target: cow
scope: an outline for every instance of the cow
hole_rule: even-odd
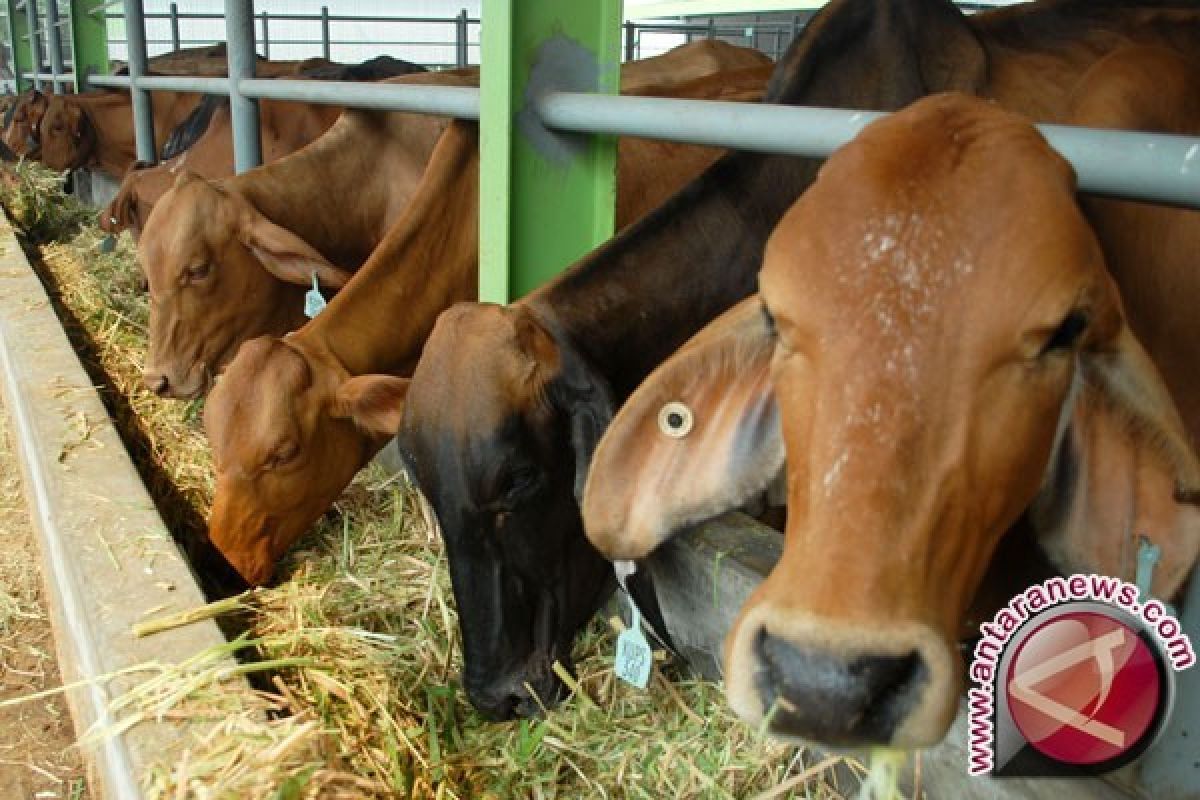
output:
[[[815,175],[815,160],[733,153],[657,211],[529,296],[508,307],[483,304],[456,307],[443,314],[429,337],[405,397],[399,443],[440,524],[456,595],[465,656],[464,686],[474,706],[493,718],[530,712],[559,698],[562,688],[549,666],[569,656],[572,638],[614,585],[610,565],[585,538],[577,502],[594,446],[615,408],[656,366],[706,323],[752,292],[767,235]],[[769,102],[892,110],[934,91],[963,90],[1046,119],[1067,118],[1070,88],[1096,59],[1132,40],[1194,41],[1199,15],[1192,4],[1130,8],[1128,3],[1063,1],[1026,4],[967,17],[945,0],[834,0],[817,14],[778,65],[767,95]]]
[[[250,584],[269,581],[278,558],[311,526],[399,425],[398,395],[437,314],[454,302],[475,297],[478,265],[477,153],[473,126],[459,125],[444,135],[411,204],[361,270],[314,320],[288,336],[256,338],[244,344],[221,376],[206,403],[205,424],[217,468],[217,485],[209,527],[209,538]],[[629,139],[619,145],[617,225],[625,226],[640,217],[718,157],[719,150]],[[678,88],[698,96],[730,90],[724,74],[699,82],[689,82]],[[759,68],[732,72],[735,80],[755,81],[760,93],[765,77]]]
[[[49,98],[40,126],[40,146],[38,158],[46,167],[58,171],[87,167],[93,168],[119,179],[136,159],[131,100],[125,91],[101,91],[75,95],[54,95]],[[156,153],[169,134],[188,116],[202,98],[196,93],[158,92],[152,105]]]
[[[39,146],[39,130],[49,99],[48,95],[36,89],[32,89],[18,95],[5,117],[2,141],[17,157],[37,158]]]
[[[173,184],[177,174],[184,168],[204,178],[223,178],[234,174],[231,119],[227,97],[207,96],[171,135],[163,146],[163,163],[154,166],[137,161],[125,175],[116,196],[98,215],[100,228],[115,235],[128,228],[137,239],[153,205]],[[342,112],[341,107],[265,100],[259,102],[262,157],[266,164],[295,152],[327,131]],[[309,66],[304,61],[294,77],[309,80],[374,81],[427,71],[421,66],[386,56],[379,56],[362,63],[349,65],[321,63]]]
[[[218,102],[212,110],[211,119],[192,145],[181,148],[182,152],[158,165],[136,162],[126,173],[114,198],[98,215],[101,228],[112,235],[129,229],[135,240],[140,238],[141,231],[154,205],[173,185],[183,169],[199,177],[217,179],[233,175],[232,130],[228,102]],[[263,162],[271,163],[291,154],[323,135],[336,121],[342,112],[341,107],[260,100],[260,125]]]
[[[315,273],[323,286],[335,290],[365,260],[406,205],[445,120],[416,114],[353,111],[347,113],[325,136],[290,157],[237,177],[211,183],[181,177],[179,186],[162,197],[148,220],[137,250],[151,293],[150,344],[145,376],[147,386],[162,396],[191,397],[206,391],[214,375],[244,340],[261,335],[280,335],[303,324],[303,297]],[[675,73],[674,84],[684,91],[728,60],[734,86],[743,93],[761,87],[765,73],[759,53],[747,59],[740,48],[687,45],[657,57],[622,65],[622,91],[655,94],[669,92],[672,85],[661,76]],[[404,76],[399,82],[475,85],[477,70]],[[196,283],[186,274],[199,264],[226,277]],[[706,97],[713,87],[701,84],[693,88]],[[353,214],[346,215],[346,198],[353,198]],[[758,64],[745,69],[746,59]]]
[[[778,733],[838,745],[930,746],[940,740],[957,710],[964,671],[956,648],[961,621],[1000,539],[1031,507],[1035,534],[1053,542],[1074,535],[1076,548],[1058,562],[1066,570],[1135,578],[1139,535],[1163,549],[1153,589],[1168,598],[1180,588],[1200,553],[1200,509],[1179,499],[1200,487],[1194,441],[1153,361],[1134,333],[1133,319],[1156,320],[1200,288],[1200,280],[1161,261],[1109,260],[1075,199],[1074,173],[1024,118],[971,98],[936,95],[871,126],[829,160],[812,188],[789,210],[768,242],[756,294],[719,318],[652,374],[618,413],[597,448],[582,504],[589,538],[607,558],[640,559],[676,530],[738,505],[787,470],[788,512],[783,558],[743,607],[726,640],[725,674],[728,699],[742,717]],[[1122,302],[1121,280],[1158,283],[1136,305]],[[687,417],[689,431],[659,421],[665,408]],[[1194,322],[1172,331],[1196,354]]]

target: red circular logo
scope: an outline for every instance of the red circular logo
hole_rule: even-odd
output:
[[[1165,691],[1154,654],[1138,632],[1118,620],[1099,612],[1078,611],[1057,616],[1032,631],[1021,643],[1009,666],[1006,687],[1011,717],[1025,740],[1044,755],[1067,764],[1094,765],[1118,758],[1139,744],[1151,729]]]

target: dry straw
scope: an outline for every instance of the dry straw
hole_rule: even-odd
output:
[[[715,798],[772,797],[837,798],[854,794],[863,771],[861,765],[772,741],[731,717],[719,686],[691,677],[671,663],[658,663],[648,690],[640,691],[618,682],[612,671],[613,630],[599,620],[577,642],[571,698],[541,718],[500,724],[484,722],[470,707],[457,683],[461,664],[455,611],[442,550],[413,489],[373,467],[361,473],[321,522],[286,558],[278,586],[241,596],[199,614],[243,613],[250,621],[245,636],[172,667],[153,667],[145,681],[114,704],[122,728],[149,718],[204,719],[216,723],[191,742],[183,758],[155,766],[143,779],[151,798],[529,798]],[[188,506],[165,516],[177,533],[208,512],[214,480],[196,406],[158,399],[141,386],[148,312],[131,244],[124,236],[109,251],[104,235],[82,221],[84,211],[60,194],[58,177],[23,164],[8,182],[5,202],[25,230],[74,238],[41,246],[45,277],[81,330],[75,331],[116,396],[117,419],[161,502]],[[258,689],[248,690],[231,676],[255,673]],[[166,627],[187,621],[170,619],[151,623]]]

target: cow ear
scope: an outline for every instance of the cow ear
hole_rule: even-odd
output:
[[[1120,313],[1119,302],[1114,299],[1101,313],[1094,326],[1093,341],[1079,356],[1073,407],[1064,411],[1066,426],[1046,480],[1029,516],[1050,559],[1065,572],[1100,573],[1133,581],[1137,571],[1139,544],[1144,540],[1160,548],[1161,555],[1154,572],[1152,592],[1163,599],[1176,595],[1200,556],[1200,510],[1195,501],[1200,487],[1200,466],[1185,427],[1162,378]]]
[[[333,265],[314,248],[294,233],[274,223],[256,211],[247,213],[240,227],[240,239],[260,262],[268,272],[284,282],[310,286],[314,272],[321,285],[327,288],[339,289],[347,283],[352,274]]]
[[[351,377],[340,385],[336,393],[332,409],[332,416],[351,420],[362,430],[368,433],[381,436],[393,436],[399,431],[404,403],[410,380],[388,375],[371,374]]]
[[[765,489],[784,467],[784,448],[771,374],[776,335],[757,295],[739,304],[705,328],[647,378],[621,408],[598,446],[581,504],[587,533],[593,544],[608,558],[641,558],[679,530],[741,505]]]

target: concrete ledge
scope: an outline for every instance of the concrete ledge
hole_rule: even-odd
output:
[[[72,348],[38,278],[29,265],[6,218],[0,215],[0,380],[21,462],[25,493],[43,564],[43,576],[64,683],[87,681],[143,662],[177,663],[225,640],[214,622],[207,621],[143,639],[133,638],[130,627],[150,613],[168,613],[202,605],[205,599],[139,477],[106,410]],[[185,740],[183,723],[146,722],[85,752],[93,796],[124,800],[141,797],[139,779],[153,762],[177,760]],[[77,732],[113,723],[108,711],[109,700],[137,682],[131,676],[105,683],[95,682],[67,692]]]

